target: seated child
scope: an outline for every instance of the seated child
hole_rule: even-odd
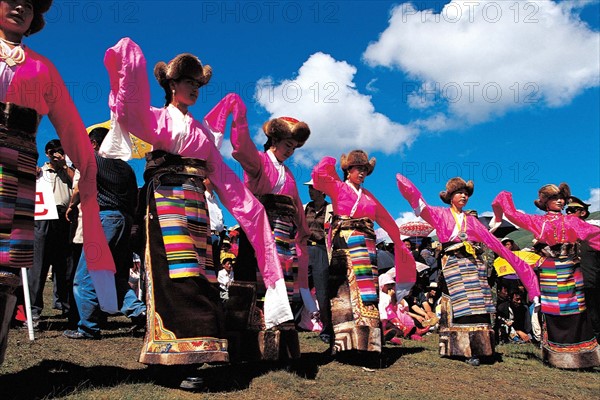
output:
[[[404,299],[398,304],[395,294],[395,283],[392,275],[386,273],[379,276],[380,288],[381,292],[380,294],[379,311],[385,340],[395,344],[401,344],[401,338],[409,338],[413,340],[422,340],[422,335],[426,333],[429,328],[418,328],[415,324],[414,318],[410,316],[408,303]]]

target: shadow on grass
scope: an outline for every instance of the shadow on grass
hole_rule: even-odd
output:
[[[387,347],[383,349],[382,353],[350,351],[346,351],[336,354],[333,358],[340,363],[373,369],[384,369],[391,366],[400,358],[405,355],[420,353],[426,349],[423,347]]]
[[[0,392],[4,400],[18,400],[62,397],[73,393],[101,387],[114,387],[125,384],[154,384],[168,388],[178,388],[181,380],[188,376],[201,377],[204,383],[202,392],[228,392],[242,390],[248,388],[254,379],[274,371],[286,371],[305,379],[315,379],[320,367],[333,361],[344,362],[355,365],[378,368],[376,365],[365,364],[365,354],[345,355],[338,354],[334,357],[327,351],[322,353],[314,352],[303,353],[300,359],[286,362],[252,362],[205,367],[199,369],[194,366],[183,367],[179,366],[166,367],[154,366],[143,369],[128,369],[120,367],[106,366],[85,367],[65,361],[45,360],[34,366],[19,372],[0,376]],[[386,348],[382,354],[380,368],[385,368],[390,366],[403,355],[421,352],[423,348]]]
[[[75,391],[79,391],[93,387],[114,386],[125,383],[132,383],[149,382],[146,370],[129,370],[118,367],[100,366],[88,368],[64,361],[45,360],[37,365],[17,373],[7,374],[0,376],[0,391],[3,399],[19,400],[24,399],[54,398],[67,395]]]
[[[145,332],[141,329],[136,329],[131,321],[121,316],[120,319],[113,318],[100,322],[99,326],[104,338],[131,337],[143,337]],[[57,335],[61,335],[66,330],[77,330],[77,322],[70,322],[64,318],[56,317],[42,317],[39,322],[36,331],[52,335],[52,332],[57,332]]]
[[[114,387],[125,384],[154,384],[168,388],[178,388],[184,378],[191,376],[201,377],[204,383],[201,391],[210,392],[225,392],[236,391],[248,388],[254,379],[274,371],[283,370],[307,379],[315,379],[320,366],[331,362],[331,357],[326,353],[304,353],[300,359],[286,362],[251,362],[204,367],[199,369],[195,366],[153,366],[142,369],[128,369],[120,367],[106,366],[85,367],[65,361],[45,360],[35,366],[19,372],[0,376],[0,397],[4,400],[18,400],[62,397],[73,393],[101,387]]]

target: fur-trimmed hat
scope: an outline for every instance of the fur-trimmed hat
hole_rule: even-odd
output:
[[[32,0],[33,12],[33,18],[29,29],[25,35],[29,36],[42,30],[45,25],[45,21],[43,15],[45,13],[49,10],[52,4],[52,0]]]
[[[185,77],[196,79],[200,83],[200,87],[206,85],[212,77],[212,68],[208,65],[202,66],[202,64],[198,57],[188,53],[184,53],[178,55],[167,64],[161,61],[156,64],[154,68],[154,74],[160,85],[164,88],[168,88],[168,82],[171,80],[176,80]]]
[[[340,159],[341,167],[343,171],[347,171],[353,166],[367,166],[367,176],[371,174],[375,168],[376,162],[376,158],[373,157],[369,160],[367,153],[362,150],[353,150],[347,154],[342,154]]]
[[[446,190],[439,193],[440,198],[445,204],[450,204],[453,194],[460,190],[465,190],[469,197],[473,195],[474,189],[474,183],[470,179],[467,183],[460,177],[455,177],[450,179],[446,183]]]
[[[306,123],[290,117],[279,117],[268,121],[263,124],[263,130],[266,136],[275,141],[290,139],[296,140],[298,144],[296,148],[302,147],[310,136],[310,129]]]
[[[551,198],[556,197],[562,198],[566,201],[571,195],[570,188],[567,183],[562,183],[558,186],[552,184],[548,184],[541,187],[538,192],[538,199],[534,200],[534,204],[540,209],[547,212],[546,204]]]

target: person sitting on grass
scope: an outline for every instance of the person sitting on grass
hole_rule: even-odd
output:
[[[427,332],[429,328],[420,328],[415,325],[415,321],[410,314],[408,303],[403,299],[398,303],[395,294],[395,281],[393,275],[387,273],[380,275],[379,279],[381,294],[380,292],[379,310],[383,333],[385,341],[398,345],[401,345],[401,338],[408,338],[412,340],[422,340],[422,336]]]
[[[521,293],[517,291],[510,294],[510,301],[500,304],[497,309],[496,324],[499,328],[499,339],[501,343],[527,343],[531,341],[531,321],[528,308],[523,302],[523,297]]]
[[[425,309],[425,303],[427,303],[427,296],[416,284],[411,290],[407,296],[403,299],[409,307],[409,314],[415,321],[417,325],[423,328],[428,328],[431,326],[435,326],[439,320],[434,310],[436,306],[427,305],[427,309]]]

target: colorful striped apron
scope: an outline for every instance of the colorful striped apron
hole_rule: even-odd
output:
[[[0,101],[0,268],[30,268],[33,262],[34,221],[36,182],[36,167],[38,156],[36,145],[36,134],[39,118],[35,110]]]

